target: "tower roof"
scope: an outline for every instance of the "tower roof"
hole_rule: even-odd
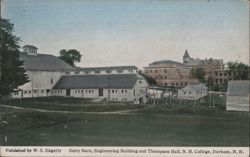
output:
[[[183,57],[188,58],[186,57],[190,57],[188,53],[187,49],[186,49]]]

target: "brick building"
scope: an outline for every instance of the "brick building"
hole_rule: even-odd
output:
[[[190,69],[185,67],[185,65],[181,63],[175,61],[169,60],[161,60],[163,61],[158,61],[154,62],[143,68],[143,73],[148,76],[156,80],[156,83],[161,86],[168,86],[180,88],[185,86],[189,84],[197,83],[198,81],[197,79],[193,79],[190,74]]]

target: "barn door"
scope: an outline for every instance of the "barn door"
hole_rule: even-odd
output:
[[[70,96],[70,89],[67,89],[66,92],[66,96]]]
[[[99,89],[99,96],[103,96],[103,89]]]

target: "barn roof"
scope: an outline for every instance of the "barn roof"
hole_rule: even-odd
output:
[[[199,84],[192,84],[185,86],[187,87],[182,88],[183,90],[188,89],[197,90],[204,89],[208,88],[203,84],[201,83]]]
[[[73,69],[70,65],[55,56],[46,54],[30,55],[29,55],[25,53],[20,53],[20,60],[24,61],[24,68],[27,70],[38,70],[53,71],[68,70]]]
[[[95,88],[133,88],[135,84],[138,79],[144,79],[141,75],[137,74],[115,74],[113,75],[78,75],[62,76],[60,80],[58,82],[54,87],[54,89],[76,89]]]
[[[249,80],[244,81],[240,80],[242,81],[230,81],[228,84],[227,95],[230,96],[241,96],[246,97],[244,96],[249,96],[250,86]]]

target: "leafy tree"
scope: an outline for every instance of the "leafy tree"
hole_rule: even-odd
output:
[[[192,77],[199,80],[199,81],[204,83],[205,81],[205,72],[203,68],[197,67],[199,68],[193,68],[191,69],[191,73]]]
[[[138,73],[144,77],[150,85],[156,85],[156,80],[143,73],[142,70],[139,70]]]
[[[21,39],[13,34],[14,28],[14,24],[10,23],[9,19],[0,18],[0,36],[1,40],[0,47],[0,74],[1,72],[0,79],[0,95],[5,96],[9,95],[11,93],[20,86],[28,82],[29,82],[27,74],[25,74],[25,71],[23,67],[23,63],[24,62],[19,60],[19,55],[20,51],[19,50],[20,46],[18,45],[20,40]]]
[[[229,72],[233,73],[233,75],[234,79],[239,80],[248,80],[249,78],[249,71],[250,67],[247,65],[241,62],[240,63],[236,62],[229,62],[228,61],[227,66],[229,70]]]
[[[67,51],[68,50],[62,49],[64,50],[60,50],[60,54],[59,58],[63,60],[67,63],[73,67],[75,67],[75,63],[78,62],[80,62],[81,58],[81,56],[80,52],[74,49],[71,49]]]

